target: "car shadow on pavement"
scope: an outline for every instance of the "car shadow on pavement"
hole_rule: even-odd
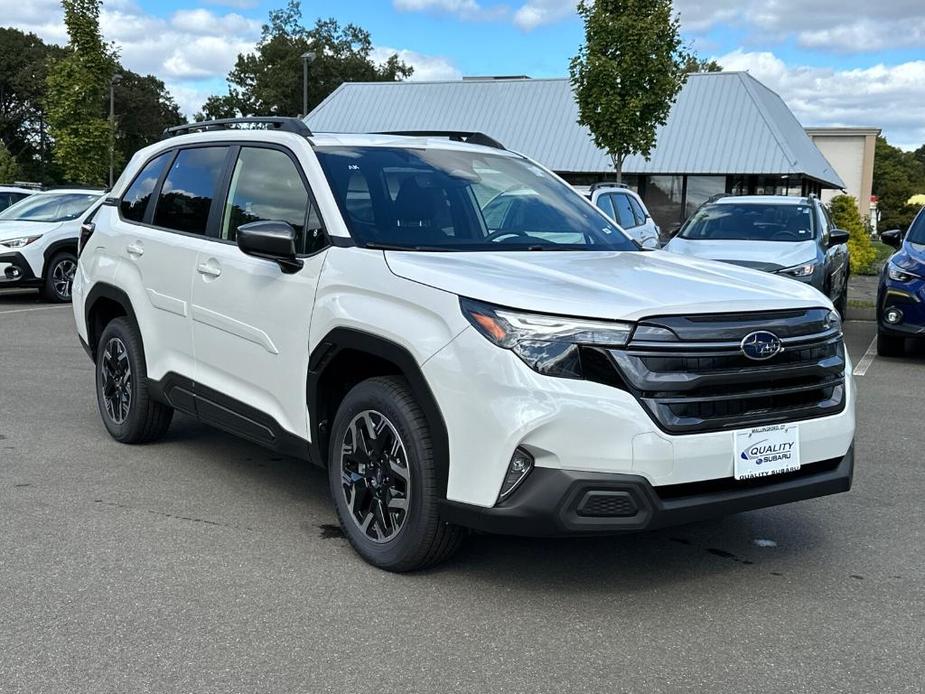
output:
[[[18,308],[23,306],[40,305],[47,305],[51,306],[62,305],[43,300],[38,291],[30,289],[25,289],[21,290],[0,290],[0,311],[7,307],[12,308]]]

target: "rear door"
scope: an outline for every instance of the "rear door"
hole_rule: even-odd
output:
[[[285,430],[304,439],[309,439],[305,389],[309,350],[309,329],[315,292],[325,255],[326,237],[302,169],[293,153],[278,145],[249,145],[235,148],[231,172],[215,237],[201,247],[195,262],[191,313],[198,372],[197,382],[233,400],[227,404],[239,416],[226,420],[248,429],[244,434],[268,444],[277,443],[264,423],[266,414]],[[236,245],[236,228],[254,221],[285,221],[296,229],[303,268],[293,274],[284,274],[276,262],[245,255]],[[240,414],[251,415],[252,422],[241,419]],[[212,423],[223,414],[216,409]],[[241,404],[258,412],[250,414]]]
[[[161,379],[170,372],[195,380],[195,369],[190,312],[191,288],[197,254],[210,243],[205,239],[215,199],[230,150],[228,146],[205,146],[172,150],[156,157],[147,163],[123,196],[118,211],[113,214],[116,246],[111,252],[117,257],[116,284],[129,294],[144,341],[148,374],[151,379]]]

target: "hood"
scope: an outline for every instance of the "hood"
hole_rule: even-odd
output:
[[[817,253],[816,241],[786,242],[735,240],[689,240],[677,237],[667,244],[665,250],[684,255],[736,264],[755,269],[770,272],[815,260]]]
[[[0,220],[0,245],[4,240],[26,236],[41,235],[52,231],[61,226],[62,222],[34,222],[14,220]]]
[[[902,249],[890,258],[893,263],[900,267],[916,274],[922,274],[925,263],[925,245],[909,242],[903,244]]]
[[[829,300],[810,286],[785,278],[724,264],[687,258],[662,251],[641,252],[456,252],[440,253],[385,251],[386,259],[392,272],[400,277],[459,295],[513,308],[544,313],[618,320],[631,320],[662,314],[689,314],[768,310],[822,306],[831,307]]]

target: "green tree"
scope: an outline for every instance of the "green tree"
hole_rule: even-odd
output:
[[[853,273],[862,273],[866,274],[869,270],[877,255],[870,238],[868,231],[861,218],[858,209],[858,202],[853,196],[839,195],[832,199],[830,203],[831,216],[836,227],[849,232],[848,250],[849,249],[851,269]]]
[[[302,86],[303,54],[310,51],[316,55],[309,72],[309,111],[345,81],[393,81],[410,77],[413,69],[393,55],[384,62],[376,63],[372,57],[373,46],[369,32],[353,24],[342,26],[334,19],[318,20],[310,30],[303,26],[301,5],[298,0],[290,0],[285,8],[269,12],[268,22],[264,26],[255,52],[239,55],[228,77],[229,91],[227,95],[209,97],[196,120],[238,116],[271,115],[296,115],[302,112]]]
[[[908,200],[914,195],[925,192],[925,161],[919,155],[919,151],[925,156],[925,148],[916,152],[906,152],[889,144],[883,136],[877,138],[873,180],[873,193],[878,196],[878,210],[881,216],[878,225],[879,230],[900,229],[906,230],[919,208],[907,204]]]
[[[162,81],[153,75],[144,76],[120,67],[119,71],[123,78],[116,87],[115,96],[115,111],[117,119],[117,148],[121,152],[123,160],[127,160],[134,152],[160,139],[165,129],[185,122],[177,104]]]
[[[622,181],[623,164],[627,156],[638,153],[648,158],[656,143],[657,128],[666,122],[672,105],[686,78],[689,56],[682,48],[679,20],[673,13],[671,0],[581,0],[577,9],[584,21],[585,42],[570,64],[571,81],[579,108],[579,123],[589,128],[597,146],[609,153],[618,181]]]
[[[46,174],[50,168],[50,149],[48,145],[47,126],[44,99],[48,65],[52,60],[62,57],[64,50],[57,46],[45,44],[37,35],[10,28],[0,28],[0,139],[18,163],[23,177],[33,180],[47,180]]]
[[[54,142],[54,155],[64,174],[71,182],[94,185],[103,184],[106,180],[109,162],[110,127],[101,111],[101,105],[106,97],[111,77],[117,70],[115,51],[103,41],[99,26],[100,0],[62,0],[64,19],[69,38],[65,56],[53,64],[46,81],[47,89],[46,99],[49,132]]]
[[[717,61],[710,59],[703,59],[692,53],[685,58],[685,73],[716,72],[722,72],[723,68]]]
[[[7,148],[4,144],[0,143],[0,184],[13,182],[19,180],[21,173],[20,167]]]

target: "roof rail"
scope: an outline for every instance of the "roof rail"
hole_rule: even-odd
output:
[[[301,119],[293,117],[283,117],[269,116],[267,117],[252,117],[230,118],[190,123],[167,128],[163,132],[163,138],[200,131],[234,129],[240,129],[235,126],[248,125],[263,125],[270,129],[276,129],[308,137],[312,135],[311,129]]]
[[[600,181],[591,185],[589,192],[593,193],[597,190],[603,188],[609,188],[613,187],[627,189],[631,187],[625,183],[618,183],[614,181]]]
[[[701,206],[715,202],[718,200],[723,199],[729,197],[737,197],[730,193],[719,193],[711,196],[704,201]]]
[[[413,130],[409,131],[391,131],[375,133],[373,134],[418,137],[445,137],[453,141],[476,145],[479,145],[502,150],[506,150],[503,144],[491,137],[481,132],[455,131],[419,130]]]
[[[21,188],[37,190],[39,191],[44,190],[44,186],[41,182],[21,181],[15,181],[11,184],[6,184],[8,185]]]

